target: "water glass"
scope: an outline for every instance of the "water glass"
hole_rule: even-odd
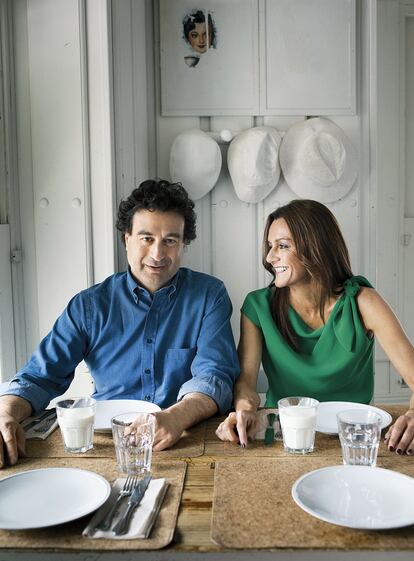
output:
[[[342,448],[343,462],[346,465],[359,465],[375,467],[376,463],[379,444],[381,436],[381,417],[376,412],[362,409],[352,409],[342,411],[337,414],[338,432]]]
[[[151,470],[152,449],[155,432],[155,416],[149,413],[123,413],[112,418],[111,423],[116,455],[118,469],[121,473],[144,475]],[[133,421],[134,425],[132,432],[129,432]]]
[[[308,397],[288,397],[278,401],[279,418],[282,431],[284,448],[288,453],[303,454],[312,452],[314,448],[315,431],[319,401]]]
[[[64,443],[65,451],[75,453],[83,453],[93,448],[94,423],[96,407],[96,400],[90,397],[80,397],[76,398],[63,400],[56,403],[56,409],[58,422]]]

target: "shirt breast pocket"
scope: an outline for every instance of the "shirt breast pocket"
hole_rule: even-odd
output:
[[[178,349],[168,349],[166,355],[165,371],[168,373],[168,376],[173,376],[175,381],[179,381],[182,383],[191,378],[191,365],[196,353],[196,348],[182,348]]]

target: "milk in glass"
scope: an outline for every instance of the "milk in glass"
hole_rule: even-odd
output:
[[[57,413],[59,425],[62,435],[66,451],[78,453],[79,452],[85,452],[93,447],[94,418],[95,416],[95,401],[91,398],[79,398],[76,400],[65,400],[57,404]]]
[[[310,398],[286,398],[279,401],[279,417],[282,430],[284,447],[288,452],[297,453],[305,453],[312,452],[314,447],[315,430],[317,417],[317,407],[319,403],[315,400]]]

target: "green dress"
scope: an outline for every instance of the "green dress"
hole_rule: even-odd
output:
[[[364,277],[354,276],[346,281],[343,286],[344,290],[334,307],[325,325],[315,330],[309,327],[293,309],[289,307],[289,319],[297,336],[300,352],[294,351],[281,335],[272,317],[270,307],[272,288],[267,288],[254,291],[247,295],[240,311],[259,328],[263,337],[262,364],[268,379],[269,387],[266,397],[266,407],[276,407],[279,399],[289,396],[306,396],[315,398],[321,401],[350,401],[368,404],[372,399],[374,385],[373,338],[367,334],[361,320],[357,304],[356,297],[361,286],[373,287]]]

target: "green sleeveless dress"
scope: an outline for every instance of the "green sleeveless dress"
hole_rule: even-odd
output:
[[[373,287],[364,277],[354,276],[346,281],[343,286],[344,290],[334,307],[325,325],[313,331],[290,306],[289,310],[289,319],[297,336],[300,352],[294,351],[282,337],[271,315],[270,306],[272,287],[253,291],[247,295],[242,307],[241,312],[259,328],[263,336],[262,364],[268,379],[269,387],[266,397],[266,407],[277,407],[277,401],[284,397],[298,395],[312,397],[321,401],[349,401],[367,404],[372,400],[374,385],[373,338],[367,335],[359,314],[356,298],[361,286]]]

